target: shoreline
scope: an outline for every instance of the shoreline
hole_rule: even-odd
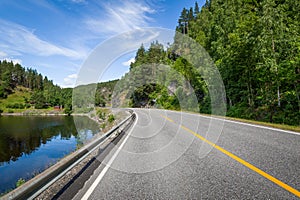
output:
[[[60,165],[60,163],[66,162],[70,159],[76,156],[78,152],[83,151],[84,148],[88,149],[88,148],[94,141],[98,139],[104,134],[113,128],[117,124],[121,122],[124,118],[130,114],[127,111],[116,114],[118,118],[111,123],[104,121],[102,123],[107,123],[106,127],[98,132],[93,138],[93,140],[90,140],[78,149],[75,149],[75,151],[71,152],[67,155],[59,160],[55,163],[44,170],[35,176],[25,182],[24,184],[28,185],[56,167]],[[67,184],[98,154],[98,151],[94,151],[88,156],[69,171],[56,182],[47,189],[37,196],[35,199],[45,199],[51,198],[63,188],[61,187]],[[7,116],[65,116],[68,114],[57,113],[55,114],[47,113],[31,115],[24,115],[24,113],[1,113]],[[95,121],[98,125],[102,124],[97,115],[91,116],[96,113],[74,113],[73,116],[87,116],[91,120]],[[0,194],[0,199],[8,196],[11,192],[11,194],[15,191],[22,189],[21,185],[20,188],[16,187],[9,192]]]
[[[26,110],[11,110],[14,112],[6,112],[0,113],[0,116],[23,116],[40,115],[50,115],[48,116],[54,115],[52,116],[59,115],[68,115],[64,113],[63,114],[63,110],[44,110],[32,109],[28,110],[30,109]]]
[[[67,114],[61,113],[1,113],[0,116],[67,116]]]

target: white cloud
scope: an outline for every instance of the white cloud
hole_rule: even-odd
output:
[[[114,34],[123,32],[142,27],[146,27],[152,19],[147,15],[156,12],[152,9],[151,9],[149,5],[142,1],[131,1],[125,0],[127,1],[119,1],[114,4],[108,3],[104,4],[105,16],[99,16],[99,18],[91,18],[85,21],[88,28],[92,31],[96,33],[103,33]]]
[[[59,46],[43,40],[36,36],[33,31],[29,31],[26,27],[10,22],[6,21],[0,19],[0,36],[1,34],[0,43],[0,48],[4,50],[11,55],[20,55],[29,53],[34,55],[45,56],[49,56],[58,55],[67,57],[73,59],[82,59],[86,56],[74,50],[65,47]]]
[[[77,3],[85,3],[87,1],[83,0],[71,0],[72,2]]]
[[[64,78],[64,82],[62,86],[63,87],[74,87],[76,79],[77,79],[77,74],[72,74],[68,75],[68,76]]]
[[[122,63],[122,65],[129,67],[131,63],[134,63],[135,62],[135,58],[131,58],[131,59],[127,61]]]
[[[5,60],[9,62],[12,61],[14,65],[15,64],[22,64],[22,60],[21,59],[17,59],[5,57],[4,58],[0,58],[0,60]]]
[[[7,56],[8,55],[4,52],[0,51],[0,56],[1,60],[2,58]]]
[[[11,61],[15,64],[20,64],[21,65],[22,64],[22,60],[20,59],[11,59]]]
[[[67,77],[71,79],[76,79],[77,78],[77,74],[72,74]]]
[[[17,59],[9,57],[8,54],[2,51],[0,51],[0,60],[5,60],[10,62],[11,61],[15,64],[22,64],[22,60],[21,59]]]

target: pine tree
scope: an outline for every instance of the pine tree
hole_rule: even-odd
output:
[[[194,13],[196,17],[198,15],[200,11],[199,6],[197,0],[195,3]]]

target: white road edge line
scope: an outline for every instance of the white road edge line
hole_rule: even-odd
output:
[[[253,127],[265,129],[281,132],[283,132],[296,135],[300,135],[300,133],[292,131],[285,130],[277,128],[267,127],[267,126],[251,124],[243,122],[241,122],[225,119],[218,118],[214,117],[210,117],[199,114],[185,113],[187,112],[181,111],[183,112],[182,113],[190,115],[197,116],[210,119],[214,119],[222,121],[222,120],[228,122],[234,123],[242,125],[252,126]],[[177,111],[166,110],[169,111],[177,113],[181,113],[181,112]],[[222,117],[221,115],[220,117]]]
[[[138,116],[136,113],[136,117],[134,125],[131,128],[131,129],[122,143],[118,148],[107,164],[98,176],[91,186],[86,192],[82,198],[82,200],[88,200],[88,199],[93,192],[104,176],[119,153],[125,144],[130,135],[138,120]]]

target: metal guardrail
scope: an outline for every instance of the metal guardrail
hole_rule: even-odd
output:
[[[122,129],[124,129],[132,124],[136,117],[136,113],[130,112],[131,114],[130,116],[114,127],[108,132],[98,139],[84,147],[66,157],[45,171],[35,177],[14,190],[10,192],[2,197],[0,199],[33,199],[39,195],[56,181],[66,174],[67,172],[87,157],[91,153],[98,148],[115,132],[120,129],[123,125],[128,124]]]

